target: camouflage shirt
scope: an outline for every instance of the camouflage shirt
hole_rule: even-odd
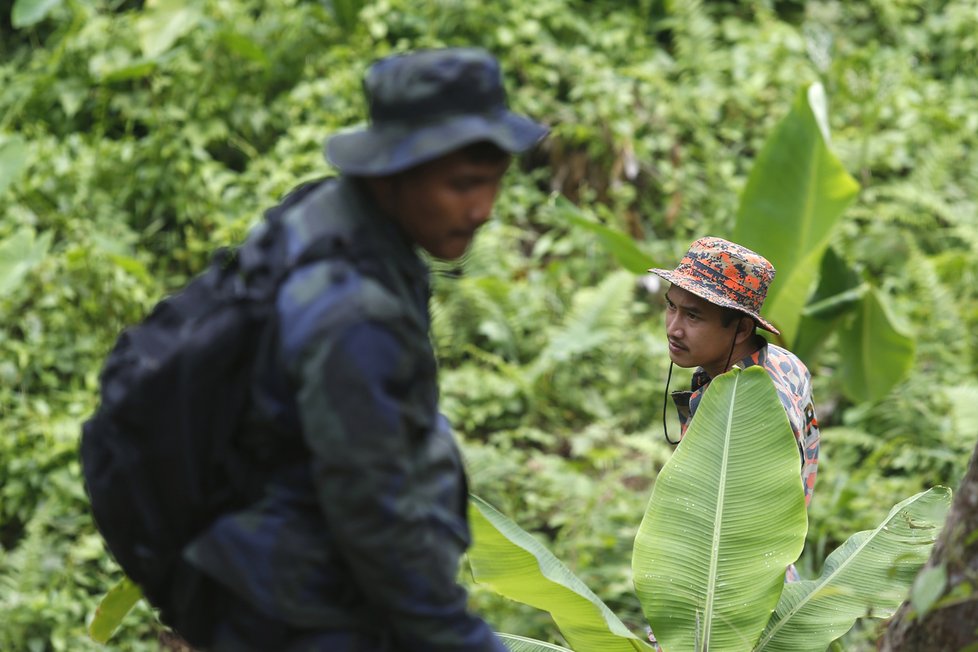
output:
[[[811,500],[817,472],[820,435],[812,397],[811,378],[810,372],[797,356],[782,348],[767,342],[758,336],[762,345],[753,353],[734,365],[743,368],[756,365],[763,366],[772,379],[780,399],[785,409],[799,448],[802,478],[807,506]],[[711,379],[701,367],[693,373],[691,391],[673,392],[672,395],[678,409],[682,432],[685,432]]]
[[[277,303],[279,323],[275,361],[257,381],[256,400],[273,416],[282,442],[300,438],[306,456],[271,473],[261,499],[248,509],[225,515],[186,548],[186,559],[265,616],[305,631],[330,631],[330,649],[356,649],[361,636],[384,641],[383,649],[411,651],[505,651],[486,623],[466,611],[466,593],[457,583],[458,561],[471,540],[466,516],[467,488],[459,453],[449,428],[437,408],[436,362],[429,338],[428,269],[404,234],[380,213],[373,201],[354,181],[341,177],[316,188],[285,216],[287,256],[298,257],[312,242],[334,242],[338,253],[295,269],[281,288]],[[349,644],[336,643],[343,631],[349,632]]]

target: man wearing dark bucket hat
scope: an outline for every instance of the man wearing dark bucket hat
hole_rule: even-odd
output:
[[[336,135],[327,142],[327,157],[342,175],[302,188],[282,215],[284,255],[298,260],[313,246],[322,251],[291,272],[277,293],[278,331],[269,355],[260,359],[255,397],[275,432],[276,455],[287,462],[271,473],[260,500],[251,507],[221,518],[188,546],[184,557],[222,589],[212,643],[215,650],[446,651],[502,651],[506,649],[484,621],[466,611],[466,593],[457,583],[458,561],[470,542],[465,475],[452,433],[438,411],[436,363],[429,337],[428,270],[417,249],[448,260],[461,256],[489,215],[512,154],[527,150],[545,136],[548,129],[508,110],[498,61],[479,49],[447,49],[413,52],[380,60],[369,69],[364,84],[371,119],[368,127]]]
[[[769,343],[756,332],[756,327],[778,335],[778,330],[760,315],[767,290],[776,273],[769,260],[746,248],[718,237],[704,237],[694,242],[675,270],[654,269],[648,270],[672,283],[667,293],[666,333],[671,361],[669,378],[674,364],[685,368],[696,367],[690,391],[672,392],[684,434],[711,379],[735,366],[742,367],[761,365],[771,377],[787,414],[798,445],[806,505],[810,502],[817,472],[819,445],[819,431],[812,398],[810,372],[799,358],[786,349]]]

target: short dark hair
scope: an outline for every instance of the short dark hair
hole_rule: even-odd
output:
[[[473,163],[500,163],[512,155],[492,142],[487,140],[482,140],[463,146],[460,151],[464,157]]]
[[[721,315],[721,323],[723,327],[727,327],[732,323],[746,317],[746,318],[750,318],[756,329],[756,323],[751,316],[742,311],[726,307],[721,307],[722,312]]]

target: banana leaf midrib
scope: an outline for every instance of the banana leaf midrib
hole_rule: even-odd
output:
[[[703,638],[702,639],[704,646],[708,645],[713,614],[713,604],[715,595],[717,568],[719,556],[720,539],[722,531],[723,511],[732,428],[734,408],[741,375],[737,375],[734,382],[724,433],[723,458],[722,456],[721,472],[714,518],[715,523],[713,537],[708,588],[703,620],[704,624]]]
[[[825,577],[824,581],[816,580],[814,589],[797,602],[793,607],[786,611],[784,616],[774,625],[768,633],[764,635],[755,647],[755,652],[762,650],[765,645],[770,642],[786,623],[804,607],[818,596],[821,589],[829,584],[841,573],[857,560],[859,553],[872,543],[879,532],[885,529],[903,510],[894,510],[892,514],[873,530],[869,534],[829,575]]]

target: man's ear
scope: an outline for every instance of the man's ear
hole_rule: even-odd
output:
[[[378,177],[369,177],[362,179],[364,183],[381,209],[387,212],[391,211],[391,204],[394,200],[395,189],[399,178],[395,175],[389,175]]]
[[[381,177],[368,177],[363,179],[363,183],[367,186],[372,194],[376,197],[384,196],[390,193],[391,185],[392,185],[390,176],[385,176]]]
[[[744,315],[737,320],[737,330],[735,336],[735,340],[737,344],[745,342],[754,334],[756,326],[754,321],[751,317]]]

